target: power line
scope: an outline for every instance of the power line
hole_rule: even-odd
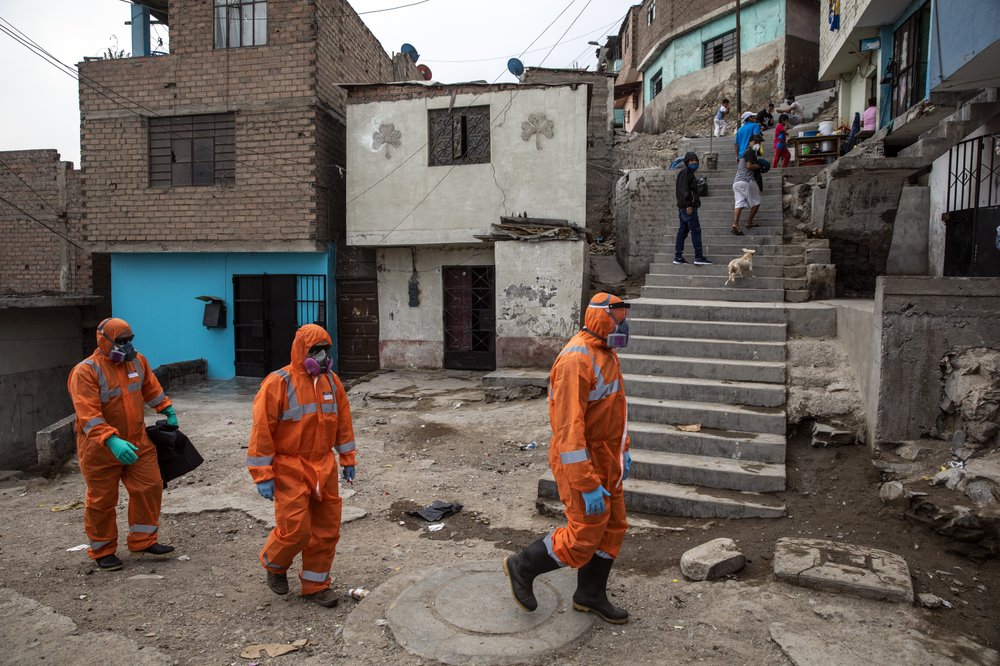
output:
[[[9,200],[0,195],[0,202],[4,203],[8,205],[25,216],[72,245],[88,253],[89,249],[81,245],[68,236],[57,230],[51,227]]]
[[[360,16],[361,15],[379,13],[397,10],[423,4],[431,0],[418,0],[420,1],[398,6],[375,10],[372,10],[356,13]]]
[[[84,235],[81,230],[70,224],[69,220],[65,213],[58,210],[42,195],[28,183],[15,171],[1,159],[0,164],[19,180],[25,187],[33,193],[59,217],[65,221],[67,227],[79,236],[82,242]]]

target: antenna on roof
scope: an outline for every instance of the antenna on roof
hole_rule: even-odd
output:
[[[415,48],[415,47],[408,43],[404,43],[401,47],[401,52],[405,54],[415,63],[419,60],[419,54]]]
[[[418,71],[424,80],[428,81],[432,80],[432,73],[429,67],[422,64],[417,66]]]
[[[520,80],[526,70],[521,60],[517,58],[512,58],[508,60],[507,67],[512,74]]]

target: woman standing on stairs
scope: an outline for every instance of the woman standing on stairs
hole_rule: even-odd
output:
[[[684,158],[683,169],[678,173],[676,183],[676,196],[679,215],[679,225],[675,242],[675,255],[673,263],[678,265],[687,263],[683,256],[685,240],[690,232],[695,254],[694,265],[709,265],[713,263],[704,257],[701,239],[701,231],[698,210],[701,203],[695,173],[699,165],[698,156],[693,152],[687,152]]]

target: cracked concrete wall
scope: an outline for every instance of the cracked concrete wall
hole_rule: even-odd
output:
[[[549,367],[564,344],[581,326],[581,309],[585,286],[589,281],[586,275],[589,264],[587,243],[576,241],[536,242],[507,241],[496,243],[497,367]]]
[[[946,355],[972,348],[1000,349],[1000,278],[883,277],[879,277],[875,303],[880,369],[875,435],[878,441],[886,442],[945,437],[938,427],[945,384],[940,363]]]
[[[377,254],[380,341],[380,367],[388,369],[411,368],[442,368],[444,358],[444,334],[443,311],[444,299],[442,267],[460,265],[488,266],[494,264],[494,247],[450,249],[440,248],[413,248],[413,255],[408,247],[378,249]],[[409,284],[415,261],[419,295],[419,306],[409,306]]]

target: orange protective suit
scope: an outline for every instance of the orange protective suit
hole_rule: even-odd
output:
[[[265,377],[253,404],[253,422],[248,451],[248,468],[255,483],[273,479],[276,524],[260,554],[261,564],[272,573],[286,572],[296,554],[302,553],[301,589],[304,596],[329,588],[331,568],[340,534],[341,500],[339,495],[336,452],[341,466],[355,466],[355,442],[348,398],[340,380],[333,372],[312,376],[305,369],[304,362],[310,348],[318,344],[331,345],[331,337],[322,327],[310,324],[297,330],[291,351],[291,364]]]
[[[145,430],[144,403],[161,412],[171,405],[143,354],[137,354],[135,360],[116,363],[110,360],[112,341],[122,336],[132,336],[130,326],[122,319],[110,318],[98,325],[97,349],[70,372],[68,390],[75,408],[78,459],[87,487],[84,516],[84,525],[90,544],[88,555],[95,560],[116,552],[118,535],[116,520],[119,480],[124,484],[129,495],[127,546],[132,551],[144,550],[156,544],[163,485],[158,466],[156,450]],[[105,444],[106,439],[116,435],[138,447],[138,460],[130,465],[121,464]]]
[[[571,339],[560,353],[550,372],[549,413],[553,436],[550,447],[549,460],[565,510],[567,525],[544,538],[549,554],[562,564],[578,568],[588,563],[595,553],[611,559],[617,558],[628,525],[622,489],[624,455],[630,444],[627,432],[627,410],[622,375],[617,354],[604,343],[607,336],[626,315],[626,310],[607,310],[609,304],[622,302],[620,298],[603,293],[593,296],[585,316],[585,328]],[[605,501],[605,512],[587,516],[582,492],[594,490],[599,484],[612,494]]]

